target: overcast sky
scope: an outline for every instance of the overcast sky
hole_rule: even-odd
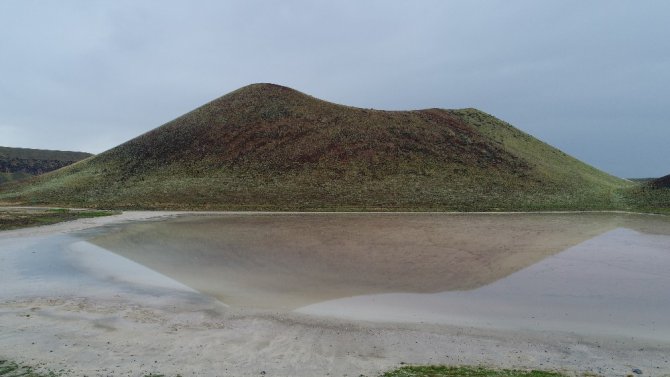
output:
[[[620,177],[646,177],[670,174],[670,25],[670,1],[465,0],[461,1],[136,1],[49,1],[5,0],[0,3],[0,145],[7,146],[102,152],[237,88],[255,82],[270,82],[288,86],[326,100],[354,106],[383,109],[454,108],[475,107],[494,115],[592,165]]]

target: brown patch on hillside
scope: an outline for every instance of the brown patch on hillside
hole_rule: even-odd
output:
[[[210,167],[236,167],[255,166],[280,171],[298,170],[321,164],[336,170],[352,164],[375,167],[429,160],[435,163],[455,163],[470,166],[490,166],[511,171],[525,171],[529,166],[498,146],[493,144],[477,130],[446,110],[434,109],[415,111],[379,111],[342,106],[322,101],[285,87],[269,84],[254,84],[233,92],[99,156],[99,160],[124,160],[124,170],[138,171],[178,163],[208,161]]]

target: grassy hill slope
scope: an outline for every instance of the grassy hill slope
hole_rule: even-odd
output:
[[[61,151],[18,148],[0,147],[0,184],[11,181],[23,179],[36,175],[55,170],[91,156],[91,154],[80,152]]]
[[[670,174],[661,178],[645,180],[637,185],[624,191],[623,195],[629,206],[641,211],[657,213],[670,214]]]
[[[288,210],[506,210],[613,209],[623,206],[620,191],[633,184],[597,170],[487,114],[474,109],[454,110],[431,109],[412,111],[384,111],[355,108],[325,102],[288,88],[270,84],[254,84],[230,93],[149,132],[88,160],[33,179],[29,183],[11,185],[0,192],[0,202],[118,208],[170,208]]]

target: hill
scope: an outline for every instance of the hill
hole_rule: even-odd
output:
[[[637,185],[623,191],[623,200],[631,207],[638,211],[667,214],[670,215],[670,174],[661,178],[640,180]]]
[[[383,111],[342,106],[317,99],[289,88],[270,84],[255,84],[234,91],[145,134],[85,161],[33,179],[28,183],[10,185],[0,191],[0,202],[115,208],[132,208],[296,210],[520,210],[596,209],[613,208],[620,202],[620,191],[631,183],[609,175],[581,162],[490,115],[475,109],[449,110]]]
[[[32,176],[41,174],[58,169],[91,156],[89,153],[64,151],[46,150],[20,148],[0,147],[0,184],[16,180],[24,179]]]
[[[670,175],[666,175],[666,176],[656,179],[652,180],[649,184],[651,187],[656,188],[670,188]]]

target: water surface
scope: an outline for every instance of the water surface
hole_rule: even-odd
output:
[[[309,305],[297,310],[306,314],[342,317],[359,320],[396,322],[436,323],[478,327],[564,331],[584,335],[612,335],[670,341],[670,237],[666,235],[651,235],[624,228],[618,228],[565,250],[497,281],[473,290],[440,292],[432,294],[398,293],[356,296]]]
[[[367,294],[401,292],[427,293],[473,289],[493,282],[567,248],[615,228],[622,219],[618,216],[586,215],[455,215],[433,214],[294,214],[232,215],[185,217],[164,221],[133,224],[106,230],[103,234],[92,238],[91,242],[151,268],[228,304],[249,307],[288,310],[331,299]]]
[[[611,214],[456,215],[440,214],[230,214],[218,216],[194,216],[154,222],[136,222],[66,234],[47,229],[0,233],[0,328],[4,323],[0,346],[8,356],[76,365],[79,371],[127,368],[127,374],[138,374],[136,367],[178,365],[173,374],[198,373],[206,363],[210,369],[242,374],[276,364],[275,374],[284,375],[309,359],[316,376],[332,370],[334,360],[348,361],[337,365],[361,365],[365,362],[464,363],[589,370],[601,375],[624,375],[637,366],[647,375],[666,373],[670,331],[670,275],[670,223],[664,217]],[[315,320],[306,317],[323,316],[340,318]],[[220,302],[242,309],[224,308]]]

